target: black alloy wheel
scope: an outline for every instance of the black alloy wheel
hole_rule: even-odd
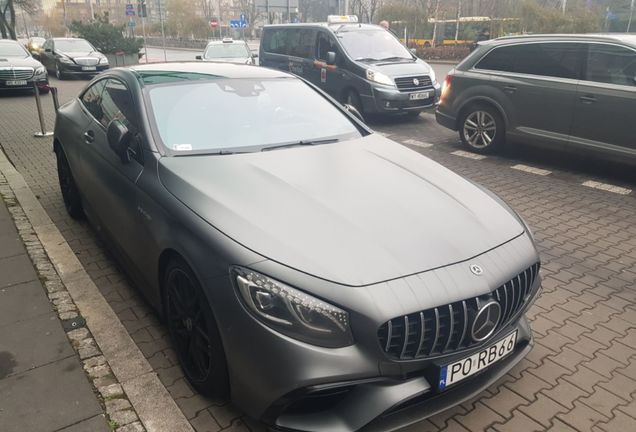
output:
[[[73,177],[66,157],[62,148],[58,148],[56,152],[58,175],[59,184],[66,210],[73,219],[82,219],[84,215],[81,199],[80,195]]]
[[[164,280],[164,305],[169,332],[176,352],[185,375],[192,386],[203,395],[226,397],[229,389],[227,369],[224,351],[215,321],[206,297],[203,292],[199,283],[190,268],[180,259],[173,259],[166,268]]]

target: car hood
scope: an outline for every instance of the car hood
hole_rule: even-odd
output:
[[[205,59],[205,61],[212,62],[222,62],[240,64],[245,64],[247,63],[249,59],[248,57],[240,58],[232,57],[228,57],[230,58],[215,58]]]
[[[97,59],[104,57],[101,53],[94,51],[75,51],[71,52],[63,51],[59,51],[59,53],[64,55],[72,59],[79,58],[87,57],[92,58],[99,58]]]
[[[414,62],[407,61],[405,62],[380,62],[371,64],[372,69],[379,71],[391,77],[398,76],[423,75],[429,74],[431,69],[429,65],[419,59]]]
[[[4,57],[0,56],[0,68],[15,67],[30,67],[37,68],[41,66],[41,63],[31,57]]]
[[[367,285],[425,271],[469,259],[523,234],[524,227],[509,211],[478,187],[431,160],[376,134],[366,137],[339,143],[255,153],[211,156],[169,157],[160,159],[159,176],[168,191],[212,225],[246,247],[272,260],[320,278],[349,286]]]

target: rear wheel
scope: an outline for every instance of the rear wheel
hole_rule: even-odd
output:
[[[227,367],[224,351],[218,329],[208,301],[198,281],[192,271],[183,260],[174,257],[167,265],[163,282],[164,292],[164,303],[169,332],[182,368],[186,377],[192,386],[202,394],[208,396],[227,397],[229,390]]]
[[[70,216],[75,219],[82,219],[84,214],[80,195],[70,169],[69,165],[63,150],[59,147],[56,154],[58,173],[58,179],[64,203],[67,211]]]
[[[470,150],[479,153],[490,153],[498,149],[503,145],[505,138],[505,128],[503,120],[501,116],[497,110],[487,105],[480,104],[474,105],[465,110],[460,120],[459,132],[462,143]]]

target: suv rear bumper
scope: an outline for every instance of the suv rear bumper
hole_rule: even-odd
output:
[[[447,114],[441,112],[438,107],[435,113],[436,119],[437,122],[443,126],[450,129],[455,131],[458,130],[457,125],[457,119],[454,117]]]

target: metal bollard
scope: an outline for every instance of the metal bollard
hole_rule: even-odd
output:
[[[39,90],[36,83],[34,81],[33,86],[34,86],[36,103],[39,119],[41,131],[33,133],[35,137],[45,137],[52,136],[54,132],[47,132],[44,120],[40,98]]]
[[[59,104],[58,91],[57,87],[49,87],[51,94],[54,106],[54,107],[56,114],[59,108]]]

